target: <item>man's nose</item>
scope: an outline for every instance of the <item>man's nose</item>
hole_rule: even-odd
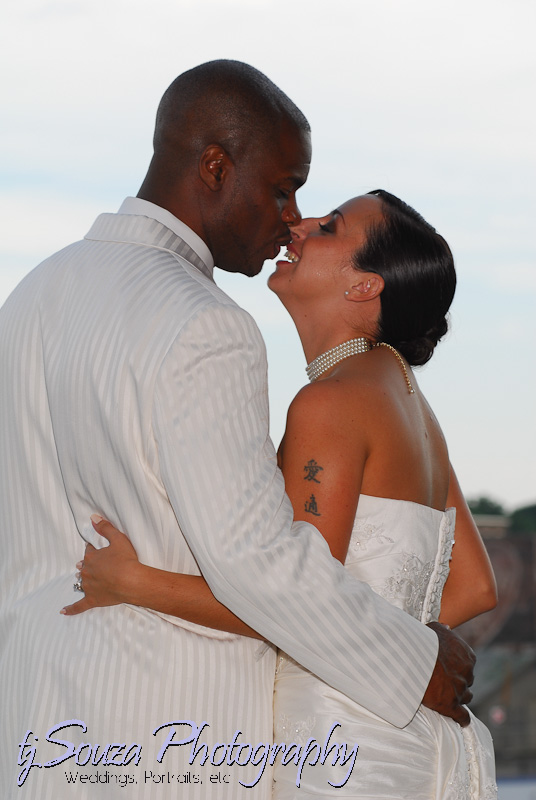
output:
[[[285,207],[282,214],[282,220],[289,226],[296,226],[301,222],[302,218],[301,213],[297,205],[295,198],[291,198]]]

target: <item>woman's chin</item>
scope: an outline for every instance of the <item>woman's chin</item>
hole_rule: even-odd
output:
[[[268,277],[268,287],[278,295],[278,291],[277,287],[281,285],[280,280],[285,280],[285,277],[291,272],[294,265],[291,262],[284,260],[277,261],[275,271]]]
[[[268,288],[273,292],[279,297],[278,287],[279,281],[277,280],[279,276],[277,269],[268,277],[267,284]]]

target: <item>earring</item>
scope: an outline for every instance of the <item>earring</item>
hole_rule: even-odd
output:
[[[344,293],[346,297],[347,296],[349,295],[349,291],[347,289]]]

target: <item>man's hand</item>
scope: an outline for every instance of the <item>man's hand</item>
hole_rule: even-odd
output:
[[[463,727],[467,726],[470,721],[469,713],[463,706],[471,701],[472,693],[469,688],[473,682],[473,670],[476,660],[474,652],[458,635],[442,624],[435,622],[427,625],[437,633],[439,640],[439,649],[436,664],[426,691],[422,701],[424,705],[441,714],[452,718]]]

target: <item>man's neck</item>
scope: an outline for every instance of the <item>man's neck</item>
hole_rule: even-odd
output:
[[[171,212],[151,201],[138,197],[127,197],[119,209],[119,214],[130,214],[154,219],[164,225],[188,244],[206,265],[208,272],[212,275],[214,264],[214,260],[205,242],[182,220],[174,216]]]

